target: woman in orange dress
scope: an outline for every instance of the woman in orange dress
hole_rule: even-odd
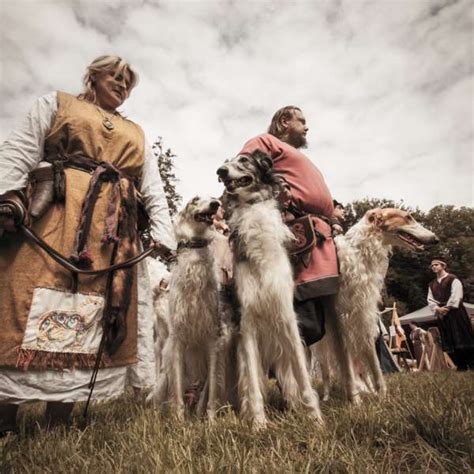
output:
[[[53,248],[83,269],[99,269],[126,260],[139,252],[141,246],[137,228],[138,202],[142,200],[149,216],[152,238],[171,248],[175,245],[166,201],[155,158],[146,143],[142,129],[117,110],[129,96],[139,79],[133,68],[118,56],[100,56],[89,65],[84,80],[84,91],[78,96],[56,91],[38,99],[24,122],[0,147],[0,325],[0,432],[14,429],[18,405],[27,401],[39,400],[47,402],[47,423],[68,419],[74,402],[86,400],[89,393],[88,385],[100,343],[104,339],[105,350],[94,391],[94,399],[106,399],[118,396],[123,391],[127,378],[132,377],[131,384],[138,387],[154,384],[153,336],[150,294],[144,265],[116,271],[107,275],[74,277],[16,229],[11,216],[1,203],[10,200],[29,210],[28,175],[46,162],[52,164],[54,172],[54,199],[44,213],[29,221],[30,227]]]

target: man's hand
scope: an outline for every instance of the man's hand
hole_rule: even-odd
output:
[[[332,231],[333,235],[338,235],[343,234],[344,230],[343,230],[342,226],[337,223],[334,223],[332,226]]]
[[[443,317],[449,312],[449,308],[445,307],[441,307],[437,306],[435,309],[435,312],[438,316]]]

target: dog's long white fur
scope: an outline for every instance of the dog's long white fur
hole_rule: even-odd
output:
[[[237,294],[241,306],[240,339],[238,349],[240,402],[242,415],[257,427],[264,426],[266,422],[262,384],[270,368],[274,369],[286,400],[292,406],[302,405],[314,418],[321,419],[317,396],[311,386],[302,343],[298,332],[296,316],[293,307],[293,275],[286,248],[294,237],[282,221],[280,213],[273,199],[268,199],[251,205],[247,204],[235,205],[229,223],[231,229],[238,229],[238,240],[235,263],[235,277]]]
[[[178,418],[182,419],[184,415],[184,405],[183,394],[186,381],[207,380],[207,411],[210,418],[215,416],[218,398],[217,389],[217,361],[220,345],[221,329],[218,310],[218,274],[211,248],[207,246],[202,248],[184,248],[179,252],[177,260],[171,272],[169,288],[169,333],[164,346],[160,373],[156,387],[150,397],[157,405],[163,403],[170,393],[172,409]],[[211,227],[195,220],[196,207],[203,209],[206,205],[206,201],[200,199],[195,202],[195,206],[188,205],[178,214],[175,226],[176,241],[189,241],[193,239],[212,239],[214,232]]]

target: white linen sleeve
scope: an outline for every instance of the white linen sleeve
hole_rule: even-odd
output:
[[[451,294],[446,306],[456,308],[458,308],[461,301],[463,297],[463,289],[461,281],[458,279],[454,279],[452,283],[451,290]]]
[[[171,249],[176,249],[176,244],[173,229],[166,198],[158,168],[157,158],[153,154],[152,149],[145,140],[145,152],[142,181],[141,182],[141,191],[145,207],[150,217],[151,231],[151,235],[154,241],[162,243]]]
[[[434,299],[430,286],[428,289],[428,293],[427,298],[428,305],[432,312],[434,313],[434,309],[438,306],[439,302]]]
[[[0,195],[10,191],[22,189],[26,186],[28,172],[35,168],[39,161],[43,158],[45,137],[50,130],[58,108],[57,99],[57,93],[54,92],[37,99],[30,111],[18,128],[14,130],[0,147]]]

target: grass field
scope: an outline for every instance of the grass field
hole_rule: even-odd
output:
[[[0,441],[0,472],[31,473],[73,473],[204,472],[408,472],[474,472],[474,434],[472,410],[474,403],[474,373],[445,372],[436,374],[418,373],[393,375],[388,378],[389,396],[381,401],[372,396],[365,397],[361,406],[349,406],[340,397],[322,405],[325,421],[325,427],[316,426],[312,421],[297,413],[285,413],[269,408],[271,427],[261,432],[253,433],[230,412],[225,410],[214,424],[191,417],[185,423],[180,423],[134,401],[130,394],[115,401],[93,406],[89,425],[81,431],[76,425],[67,431],[61,427],[47,433],[41,426],[41,404],[23,407],[20,414],[21,432],[18,437],[10,436]],[[277,407],[280,401],[278,391],[270,387],[268,405]]]

